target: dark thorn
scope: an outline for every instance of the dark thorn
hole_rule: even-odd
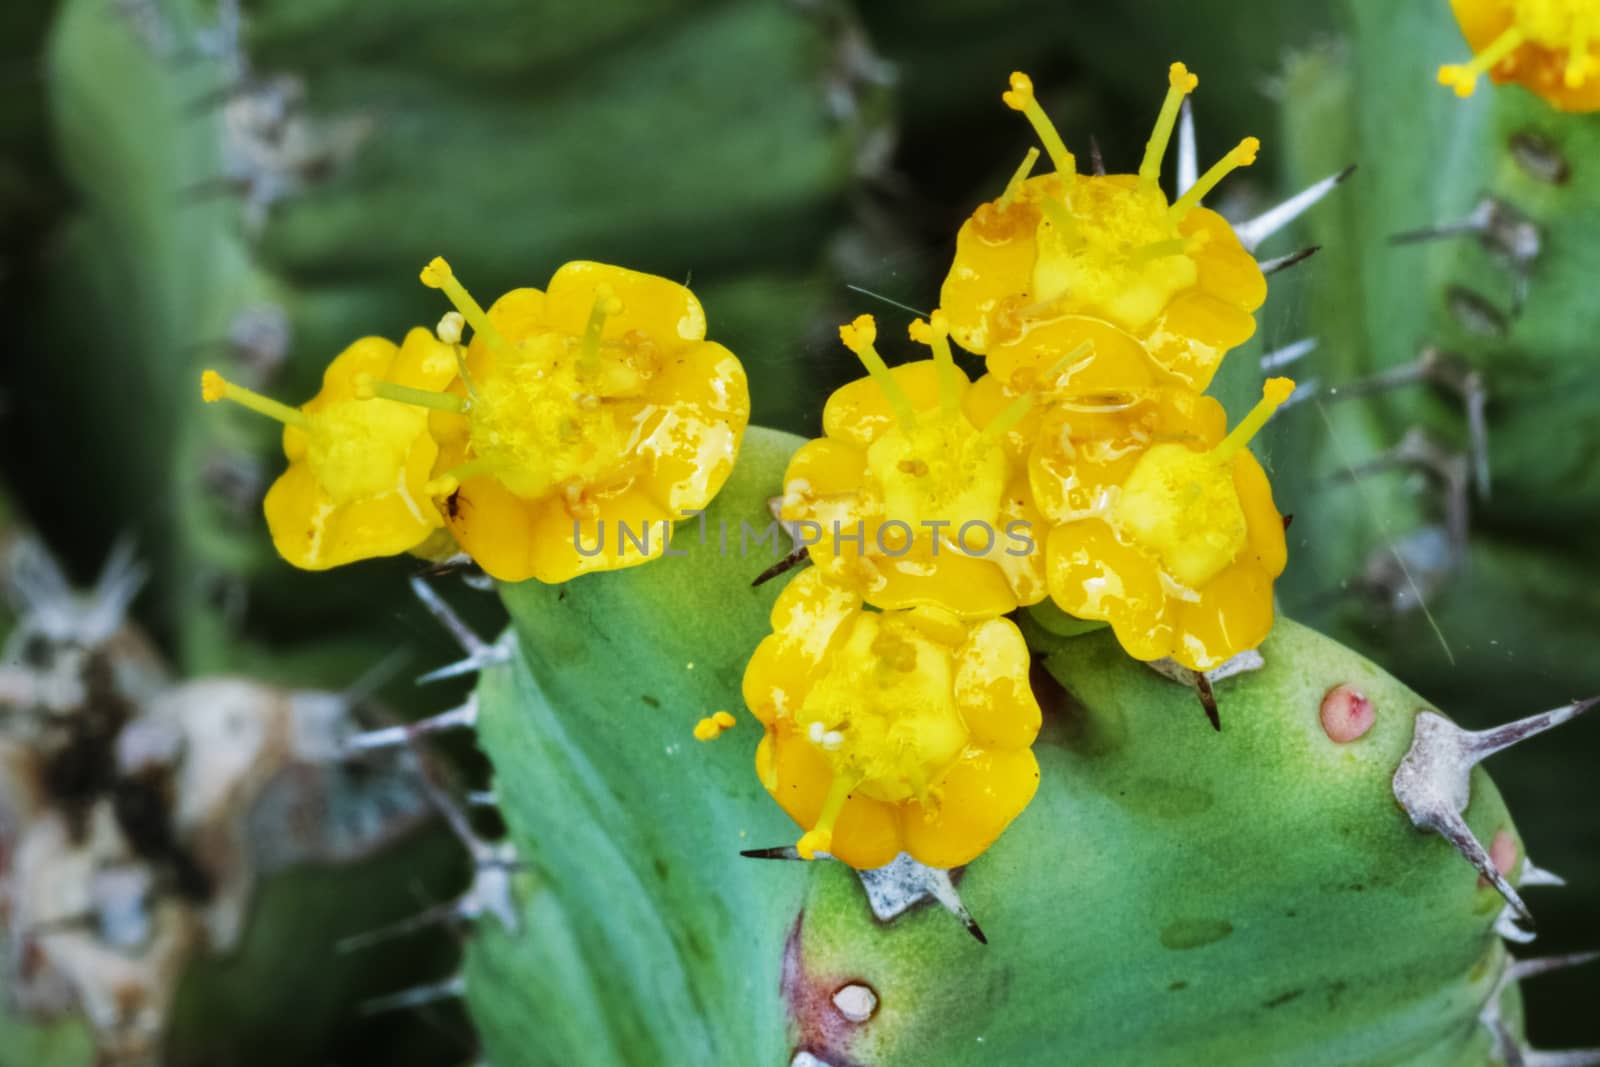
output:
[[[1264,275],[1280,272],[1303,262],[1308,259],[1320,250],[1321,245],[1313,245],[1290,254],[1270,260],[1260,266]]]
[[[966,916],[963,923],[968,932],[981,944],[988,945],[988,939],[977,922],[969,916]]]
[[[766,860],[796,860],[800,858],[794,845],[772,847],[743,850],[739,853],[741,857]]]
[[[1194,671],[1194,677],[1196,690],[1201,704],[1205,711],[1207,716],[1215,731],[1221,733],[1220,715],[1218,706],[1210,680],[1202,671]]]
[[[807,546],[798,546],[789,555],[782,558],[762,572],[752,581],[751,586],[758,587],[773,579],[802,564],[809,561]]]
[[[1570,178],[1570,166],[1557,145],[1542,135],[1531,131],[1521,131],[1510,138],[1509,145],[1513,159],[1525,173],[1536,180],[1557,185],[1565,184]]]
[[[1090,148],[1092,172],[1094,176],[1104,177],[1107,173],[1100,147],[1096,138],[1091,133],[1090,140]]]
[[[1392,245],[1402,245],[1428,242],[1458,236],[1480,234],[1484,228],[1483,223],[1474,217],[1466,220],[1419,228],[1390,235],[1387,242]]]
[[[1284,531],[1287,532],[1290,528],[1295,516],[1293,512],[1282,516],[1282,522]]]

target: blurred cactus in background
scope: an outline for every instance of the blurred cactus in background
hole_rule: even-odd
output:
[[[318,1063],[871,1065],[1091,1061],[1098,1064],[1583,1064],[1600,1054],[1535,1052],[1600,1042],[1583,950],[1599,947],[1600,826],[1583,791],[1600,735],[1595,716],[1494,755],[1582,712],[1600,684],[1593,447],[1597,190],[1600,116],[1563,112],[1526,86],[1482,81],[1468,100],[1441,86],[1439,69],[1473,54],[1447,0],[1118,4],[656,0],[577,5],[488,0],[58,0],[0,14],[7,93],[0,105],[0,303],[12,324],[12,355],[0,367],[0,952],[0,1065]],[[791,567],[803,462],[834,388],[861,373],[834,330],[864,312],[878,316],[890,364],[925,351],[891,339],[915,319],[945,374],[944,316],[930,316],[966,216],[1001,200],[1030,138],[999,98],[1013,69],[1029,70],[1080,171],[1132,175],[1159,105],[1159,74],[1179,58],[1202,77],[1161,184],[1181,191],[1244,135],[1261,137],[1260,160],[1210,194],[1216,243],[1267,277],[1236,275],[1247,320],[1209,391],[1238,425],[1275,375],[1300,383],[1255,442],[1289,548],[1270,636],[1271,565],[1218,655],[1137,662],[1114,634],[1052,605],[1042,569],[979,585],[923,574],[973,620],[1015,618],[1033,656],[1038,791],[969,806],[1017,815],[974,861],[946,872],[901,857],[863,872],[827,858],[819,789],[797,800],[740,705],[741,681]],[[453,550],[303,574],[275,554],[260,501],[284,466],[278,428],[201,405],[200,369],[297,405],[357,338],[430,330],[448,308],[415,274],[442,251],[481,295],[540,285],[568,260],[616,263],[686,285],[749,379],[749,427],[721,494],[649,565],[550,583],[495,583]],[[972,396],[960,434],[1049,437],[1007,377],[1024,359],[954,355]],[[883,607],[935,633],[950,626],[920,591]],[[882,431],[871,408],[856,429],[863,457]],[[494,573],[452,510],[441,522]],[[1138,343],[1171,351],[1163,318]]]

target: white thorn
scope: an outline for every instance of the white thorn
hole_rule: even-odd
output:
[[[1600,1048],[1557,1051],[1548,1051],[1529,1048],[1523,1048],[1521,1056],[1521,1067],[1600,1067]]]
[[[857,871],[874,915],[880,921],[891,921],[912,907],[927,900],[936,901],[959,920],[976,939],[986,944],[987,938],[964,905],[947,870],[928,867],[913,859],[909,854],[901,853],[889,864],[881,868]]]
[[[1296,341],[1261,356],[1258,364],[1263,372],[1272,372],[1296,362],[1315,351],[1319,343],[1316,337],[1308,337]]]
[[[1434,711],[1421,711],[1416,718],[1413,743],[1398,767],[1393,778],[1393,793],[1418,829],[1437,831],[1454,845],[1483,876],[1493,884],[1524,922],[1533,921],[1526,905],[1471,832],[1462,816],[1470,800],[1470,770],[1485,758],[1512,745],[1568,721],[1592,707],[1600,698],[1579,701],[1485,731],[1465,731]]]
[[[1186,96],[1181,105],[1178,130],[1178,146],[1176,176],[1177,178],[1176,189],[1179,198],[1197,183],[1199,175],[1199,169],[1197,145],[1191,98]]]
[[[1600,952],[1591,951],[1555,956],[1512,960],[1508,968],[1508,981],[1517,982],[1549,973],[1582,966],[1600,958]]]
[[[1285,227],[1325,197],[1354,171],[1355,166],[1351,165],[1337,173],[1321,180],[1285,201],[1252,219],[1235,225],[1234,230],[1242,246],[1252,254],[1268,238]]]
[[[489,667],[506,663],[511,659],[512,651],[509,647],[499,645],[487,646],[479,653],[471,655],[420,675],[415,680],[415,684],[423,685],[464,675],[477,673]]]
[[[1548,886],[1561,887],[1567,884],[1566,880],[1559,875],[1536,865],[1524,855],[1524,862],[1519,884],[1521,888]]]
[[[459,998],[466,994],[464,975],[457,974],[442,982],[414,987],[391,994],[367,1000],[360,1007],[360,1014],[366,1016],[423,1006],[445,1000]]]
[[[492,790],[476,790],[468,793],[467,798],[468,803],[474,806],[485,807],[497,807],[499,803],[498,794]]]
[[[463,651],[470,657],[483,655],[490,647],[470,629],[448,604],[444,602],[426,581],[414,575],[409,581],[414,594],[423,605],[451,634]]]
[[[1214,684],[1238,675],[1263,669],[1266,663],[1259,650],[1249,649],[1237,654],[1211,670],[1203,672],[1206,680]],[[1198,689],[1197,672],[1168,657],[1144,662],[1147,667],[1166,678],[1192,688]]]
[[[351,754],[408,744],[419,737],[451,729],[473,727],[476,723],[478,711],[475,694],[469,696],[465,702],[457,707],[428,718],[397,726],[368,731],[350,736],[344,743],[344,751]]]
[[[1507,941],[1518,944],[1529,944],[1537,938],[1537,932],[1518,923],[1518,917],[1512,905],[1508,903],[1501,911],[1495,922],[1494,929],[1496,935]]]

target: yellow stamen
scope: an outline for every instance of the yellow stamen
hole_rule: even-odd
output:
[[[1002,209],[1008,208],[1019,194],[1024,183],[1031,173],[1041,153],[1037,147],[1030,147],[1019,165],[1009,180],[998,202],[998,206]]]
[[[1276,377],[1267,380],[1263,387],[1261,400],[1210,453],[1211,457],[1220,463],[1230,460],[1243,449],[1294,391],[1295,381],[1285,377]]]
[[[226,380],[214,370],[205,370],[201,378],[203,400],[207,403],[214,403],[225,399],[282,423],[305,429],[309,424],[309,416],[299,410]]]
[[[1508,28],[1484,50],[1476,54],[1468,64],[1441,66],[1438,72],[1438,80],[1440,84],[1453,87],[1457,96],[1468,97],[1473,94],[1479,76],[1492,68],[1523,44],[1525,40],[1523,32],[1515,26]]]
[[[1094,346],[1092,341],[1084,341],[1058,360],[1052,366],[1039,381],[1005,407],[980,432],[979,439],[992,442],[998,440],[1025,417],[1037,401],[1039,389],[1052,382],[1072,364],[1091,352]]]
[[[580,366],[587,371],[592,372],[599,368],[601,337],[607,318],[622,312],[622,303],[610,286],[602,284],[596,288],[594,300],[581,344]]]
[[[953,414],[959,407],[959,390],[958,371],[955,365],[949,339],[948,320],[942,309],[935,309],[928,320],[917,319],[910,324],[909,333],[912,341],[931,347],[938,373],[941,409],[945,414]]]
[[[736,718],[729,712],[725,710],[721,710],[714,713],[712,717],[713,722],[721,728],[725,730],[734,727],[737,722]]]
[[[915,414],[909,398],[896,381],[874,346],[876,337],[876,327],[874,317],[865,314],[857,317],[852,323],[839,327],[839,333],[842,341],[857,357],[880,388],[895,411],[902,429],[909,432],[916,426]]]
[[[997,441],[1001,438],[1023,419],[1036,403],[1037,394],[1030,390],[1014,400],[1003,409],[980,431],[979,440],[989,443]]]
[[[457,413],[466,412],[470,405],[466,399],[454,394],[421,389],[380,380],[369,374],[359,374],[353,381],[355,397],[365,400],[380,398],[409,405]]]
[[[1197,86],[1199,80],[1180,62],[1174,62],[1169,69],[1169,88],[1147,144],[1145,152],[1139,171],[1141,182],[1154,185],[1159,182],[1161,167],[1183,98]]]
[[[1035,98],[1032,80],[1023,72],[1013,72],[1010,77],[1010,90],[1002,94],[1002,99],[1007,106],[1022,112],[1031,124],[1050,157],[1057,173],[1070,178],[1076,175],[1075,157],[1066,147],[1054,125]]]
[[[1154,260],[1168,256],[1184,254],[1188,251],[1188,238],[1178,237],[1171,239],[1153,242],[1135,249],[1128,259],[1133,266],[1142,266]]]
[[[833,830],[843,806],[855,784],[844,776],[836,771],[821,811],[813,827],[800,838],[796,846],[798,854],[804,859],[813,860],[816,852],[827,852],[831,847]]]
[[[489,346],[504,355],[512,355],[511,346],[490,320],[484,310],[470,295],[456,278],[447,262],[441,257],[435,257],[422,271],[420,277],[423,284],[431,288],[440,289],[473,328],[476,334],[483,336]]]
[[[1577,12],[1573,17],[1572,36],[1569,45],[1568,61],[1564,73],[1564,82],[1569,89],[1581,88],[1587,78],[1589,65],[1588,48],[1590,25],[1590,15],[1586,12]]]
[[[706,742],[718,739],[725,727],[714,717],[707,717],[699,720],[693,729],[693,735],[697,741]]]
[[[461,463],[426,483],[424,490],[430,497],[440,497],[447,496],[455,492],[465,480],[485,474],[491,474],[505,468],[503,463],[479,457]]]
[[[1246,137],[1202,176],[1170,209],[1170,217],[1175,221],[1180,219],[1231,172],[1237,168],[1253,164],[1260,147],[1260,141],[1254,137]]]

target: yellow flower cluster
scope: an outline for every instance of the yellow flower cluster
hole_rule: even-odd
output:
[[[1083,176],[1020,72],[1002,99],[1032,122],[1055,171],[1031,177],[1040,152],[1032,149],[998,199],[980,206],[962,226],[938,310],[911,325],[911,339],[931,349],[931,357],[889,368],[878,351],[876,323],[864,315],[839,331],[869,373],[837,390],[825,406],[822,437],[799,449],[786,472],[779,513],[805,539],[813,566],[785,590],[745,678],[745,701],[767,730],[756,763],[765,787],[805,830],[796,847],[808,858],[823,850],[856,867],[881,866],[903,850],[930,866],[964,864],[986,848],[1031,800],[1039,775],[1030,747],[1040,725],[1022,637],[1004,613],[1049,599],[1076,618],[1109,622],[1124,649],[1142,660],[1170,657],[1195,670],[1208,670],[1264,640],[1273,619],[1272,588],[1286,561],[1284,531],[1265,473],[1245,446],[1294,388],[1286,378],[1268,380],[1260,403],[1229,433],[1221,404],[1203,394],[1228,350],[1251,338],[1266,289],[1261,270],[1226,222],[1199,202],[1230,170],[1253,162],[1259,144],[1249,137],[1172,202],[1159,186],[1161,163],[1184,97],[1198,82],[1181,63],[1171,65],[1168,90],[1138,174]],[[974,381],[956,363],[950,338],[986,363]]]
[[[201,389],[207,402],[228,399],[282,422],[288,468],[267,494],[264,508],[274,543],[285,560],[313,570],[408,551],[437,557],[464,550],[495,579],[561,582],[582,573],[638,565],[667,551],[672,522],[710,502],[731,472],[750,410],[743,366],[726,348],[705,339],[705,312],[689,289],[663,278],[591,262],[571,262],[558,269],[546,290],[514,289],[484,311],[440,258],[422,271],[423,284],[442,290],[458,310],[445,316],[436,335],[414,328],[399,348],[376,337],[359,340],[329,364],[320,394],[296,410],[205,371]],[[471,343],[461,344],[465,324],[472,326]]]
[[[1497,83],[1517,82],[1564,112],[1589,112],[1600,109],[1600,3],[1595,0],[1450,0],[1455,16],[1474,57],[1467,63],[1441,66],[1437,79],[1463,97],[1473,94],[1479,77],[1486,73]]]

